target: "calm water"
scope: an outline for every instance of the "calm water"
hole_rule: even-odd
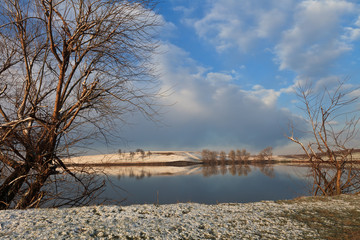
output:
[[[122,167],[112,172],[107,183],[107,188],[101,197],[117,202],[121,202],[122,205],[152,203],[167,204],[181,202],[193,202],[211,204],[229,202],[251,202],[265,200],[272,200],[289,199],[304,195],[309,195],[309,181],[305,176],[308,169],[305,167],[264,165],[262,166],[234,166],[211,168],[196,167],[182,168],[178,170],[174,167],[169,170],[162,167],[137,171],[133,168],[129,169]],[[117,170],[120,174],[114,174]]]

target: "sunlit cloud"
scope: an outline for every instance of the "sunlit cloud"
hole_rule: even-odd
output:
[[[295,95],[297,85],[313,82],[314,92],[325,87],[329,89],[349,74],[342,69],[344,58],[351,55],[352,64],[357,65],[360,60],[356,56],[357,46],[360,40],[360,5],[356,1],[340,0],[204,0],[201,4],[197,1],[184,2],[179,0],[172,0],[169,8],[174,14],[159,16],[164,26],[161,32],[159,54],[154,59],[156,70],[159,74],[160,87],[164,90],[170,90],[171,94],[162,99],[161,103],[164,107],[160,125],[149,122],[137,115],[128,122],[133,122],[135,127],[124,130],[124,138],[140,146],[151,148],[197,149],[206,147],[223,148],[246,148],[258,150],[267,146],[291,148],[285,136],[290,122],[299,129],[306,129],[304,120],[298,107],[301,103]],[[297,137],[302,137],[306,131],[297,131]],[[231,67],[225,66],[223,62],[230,63]]]
[[[345,15],[354,11],[354,4],[344,1],[330,1],[304,1],[299,4],[294,15],[294,23],[292,27],[284,31],[282,38],[279,43],[275,46],[275,50],[279,64],[279,69],[282,70],[286,69],[293,70],[301,76],[312,77],[320,77],[327,73],[336,59],[353,48],[346,42],[342,41],[342,37],[345,28],[341,27],[341,18]]]
[[[287,70],[293,71],[302,78],[306,77],[314,79],[329,75],[329,71],[340,57],[353,50],[353,42],[360,39],[360,28],[359,7],[350,1],[326,0],[308,0],[302,1],[284,0],[280,1],[244,0],[240,1],[232,0],[222,0],[218,1],[207,1],[209,7],[201,18],[187,17],[199,37],[214,45],[219,52],[231,49],[238,49],[240,53],[269,49],[274,55],[274,61],[280,71]]]
[[[259,85],[254,86],[251,90],[246,90],[237,85],[232,83],[233,75],[215,72],[203,67],[197,62],[190,58],[188,53],[174,45],[167,43],[163,43],[162,47],[165,53],[156,57],[157,68],[163,73],[160,80],[164,88],[172,87],[172,94],[162,101],[166,104],[171,104],[162,119],[166,126],[156,127],[149,127],[149,123],[138,125],[143,127],[133,129],[131,138],[136,139],[138,144],[147,146],[158,141],[162,142],[162,147],[170,147],[178,149],[189,148],[197,149],[208,146],[228,149],[232,147],[241,148],[260,149],[269,145],[276,146],[287,141],[284,135],[288,130],[288,122],[300,120],[287,110],[277,108],[276,103],[279,94],[273,90],[268,90]],[[145,136],[151,136],[151,141]]]
[[[253,49],[257,41],[265,39],[277,39],[279,32],[286,25],[289,14],[288,10],[293,8],[294,1],[290,0],[275,1],[271,0],[265,1],[260,1],[246,0],[242,1],[232,0],[222,0],[213,2],[212,6],[202,18],[198,19],[189,19],[199,36],[215,45],[219,52],[235,46],[241,51],[246,52]]]

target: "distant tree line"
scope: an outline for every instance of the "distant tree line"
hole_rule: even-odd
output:
[[[238,148],[236,151],[231,149],[227,155],[225,151],[212,151],[208,149],[203,149],[201,153],[201,156],[202,160],[205,164],[214,165],[240,164],[241,163],[249,161],[250,159],[251,154],[245,149],[239,150]],[[258,155],[254,156],[252,161],[267,161],[272,160],[272,155],[273,155],[272,151],[272,147],[267,147],[259,152]]]
[[[142,159],[146,158],[144,157],[148,157],[150,158],[152,154],[152,152],[150,151],[145,152],[143,149],[139,148],[134,151],[129,151],[127,155],[126,151],[122,151],[121,149],[118,149],[118,153],[120,158],[122,158],[129,157],[131,161],[135,156],[136,154],[140,154]]]

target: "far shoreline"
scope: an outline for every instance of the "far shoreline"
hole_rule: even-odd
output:
[[[205,160],[201,159],[201,152],[197,151],[155,151],[151,152],[149,151],[150,154],[146,155],[138,153],[131,155],[130,153],[126,153],[116,154],[118,153],[109,154],[82,156],[63,159],[63,162],[69,167],[141,167],[145,166],[154,167],[168,166],[175,167],[182,167],[199,165],[200,166],[213,166],[246,165],[262,165],[266,164],[273,165],[277,164],[292,165],[303,165],[305,166],[310,164],[310,162],[306,155],[302,154],[286,155],[278,155],[268,156],[260,160],[256,155],[249,156],[249,158],[245,160],[229,160],[231,159],[223,160],[218,159],[210,160]],[[360,164],[360,151],[355,149],[353,159],[348,163]]]
[[[284,164],[289,165],[294,164],[299,165],[297,164],[305,165],[309,164],[308,160],[252,160],[242,161],[227,161],[223,162],[219,161],[210,162],[200,161],[197,162],[193,161],[177,161],[165,162],[167,161],[161,162],[110,162],[88,163],[70,163],[66,166],[73,167],[119,167],[124,166],[122,167],[133,166],[155,166],[153,167],[160,166],[180,166],[178,167],[199,165],[204,166],[220,166],[224,165],[228,166],[235,165],[253,165],[276,164]]]

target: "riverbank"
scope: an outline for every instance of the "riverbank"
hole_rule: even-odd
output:
[[[303,154],[281,155],[273,155],[268,159],[259,159],[257,155],[252,155],[246,160],[237,160],[233,161],[229,159],[222,161],[218,159],[214,161],[203,161],[202,159],[201,152],[197,151],[137,151],[139,152],[118,153],[81,156],[61,159],[69,167],[121,167],[154,166],[152,167],[165,166],[180,167],[198,165],[198,164],[211,165],[230,165],[247,164],[251,165],[258,164],[274,164],[297,165],[307,165],[309,162],[307,156]],[[360,164],[360,149],[354,149],[352,156],[352,162],[356,164]]]
[[[212,165],[254,164],[278,164],[282,163],[289,164],[307,164],[308,162],[306,158],[302,155],[295,155],[279,156],[275,155],[268,159],[259,160],[256,156],[250,156],[248,160],[237,160],[233,161],[228,159],[225,161],[202,161],[201,156],[201,152],[191,151],[151,151],[147,152],[120,153],[110,154],[93,155],[85,156],[81,156],[62,159],[67,166],[72,167],[76,166],[81,167],[106,167],[127,166],[125,167],[136,166],[190,166],[199,164]]]
[[[98,174],[103,174],[120,176],[134,176],[175,175],[187,175],[197,173],[203,169],[202,167],[210,167],[210,171],[217,168],[221,168],[221,172],[225,169],[234,172],[234,166],[241,166],[245,165],[258,166],[270,165],[274,164],[279,165],[285,165],[307,166],[308,162],[300,159],[292,158],[287,159],[279,156],[274,156],[273,160],[257,160],[253,157],[246,161],[234,161],[226,160],[225,162],[219,161],[206,162],[201,160],[201,152],[179,151],[152,151],[151,154],[146,153],[144,157],[141,153],[135,153],[130,158],[130,153],[94,155],[74,157],[62,159],[68,168],[74,171],[83,171],[84,168]]]
[[[119,206],[93,206],[77,208],[51,209],[11,210],[0,211],[0,239],[91,239],[95,238],[102,239],[356,239],[360,234],[360,211],[358,207],[360,202],[360,196],[343,196],[329,198],[309,197],[286,201],[275,202],[271,201],[241,204],[226,204],[208,205],[192,203],[185,203],[166,205],[135,205],[123,207]]]

